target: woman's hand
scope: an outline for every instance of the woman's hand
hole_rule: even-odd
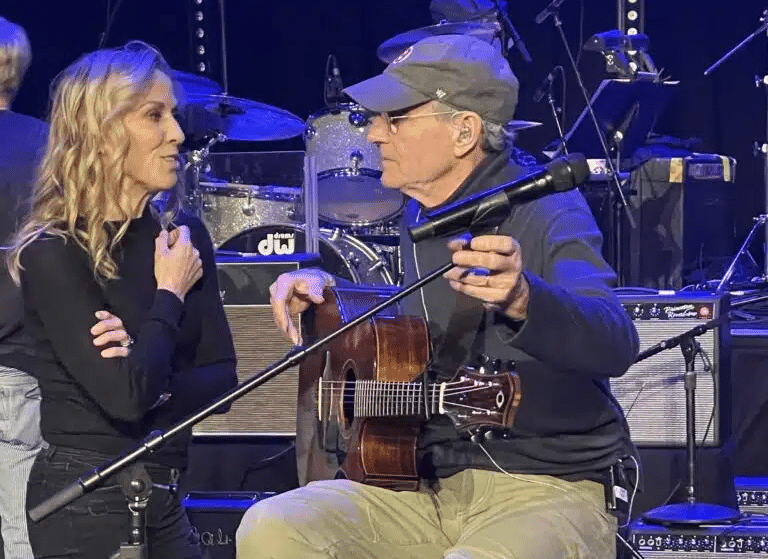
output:
[[[164,230],[160,232],[155,242],[155,276],[158,289],[165,289],[173,293],[183,302],[186,295],[191,288],[203,275],[202,262],[198,251],[193,245],[190,238],[190,232],[188,226],[182,226],[170,233]]]
[[[91,328],[90,332],[94,337],[93,342],[95,346],[100,347],[114,342],[120,345],[107,347],[101,351],[101,356],[106,358],[123,357],[127,357],[130,353],[132,345],[134,341],[125,329],[121,319],[105,310],[100,310],[95,313],[96,318],[100,320]]]

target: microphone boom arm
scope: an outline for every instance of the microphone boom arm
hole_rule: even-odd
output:
[[[321,348],[342,334],[441,276],[455,266],[451,261],[438,268],[412,284],[404,288],[348,322],[335,331],[306,347],[298,347],[291,350],[281,359],[236,387],[207,406],[199,410],[165,431],[154,431],[147,436],[136,449],[79,478],[74,482],[46,499],[28,511],[29,517],[36,522],[40,521],[83,495],[96,489],[109,477],[159,448],[167,441],[213,414],[222,406],[237,400],[265,382],[301,362],[313,352]]]

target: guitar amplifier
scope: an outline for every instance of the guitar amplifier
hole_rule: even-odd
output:
[[[234,559],[236,555],[235,544],[235,534],[242,518],[248,508],[259,500],[275,495],[274,492],[206,492],[189,492],[182,501],[194,530],[198,535],[207,559]]]
[[[234,341],[237,359],[237,375],[240,382],[246,381],[283,357],[293,346],[278,330],[274,322],[270,304],[269,286],[280,274],[318,263],[317,254],[294,254],[286,256],[222,258],[216,259],[220,293]],[[212,415],[193,427],[193,436],[294,436],[296,431],[296,414],[298,386],[298,366],[283,372],[234,402],[227,413]]]
[[[674,526],[668,527],[635,521],[630,526],[629,540],[635,549],[647,559],[713,559],[739,557],[751,558],[768,556],[768,518],[754,518],[747,522],[730,525],[713,525],[698,527]]]
[[[680,346],[666,349],[642,361],[636,362],[623,376],[610,379],[612,392],[621,405],[627,418],[632,439],[639,446],[684,447],[686,443],[686,399],[684,386],[685,360]],[[728,315],[728,297],[696,292],[653,292],[621,289],[616,291],[620,301],[638,330],[641,351],[686,332],[712,319]],[[728,320],[696,337],[702,350],[695,360],[696,381],[695,394],[695,428],[697,445],[718,446],[727,438],[730,425],[729,413],[730,391],[730,329]]]

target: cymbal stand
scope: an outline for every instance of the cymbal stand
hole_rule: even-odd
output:
[[[225,0],[219,0],[220,20],[221,49],[222,65],[222,81],[223,91],[222,95],[226,96],[229,95],[228,82],[227,55],[226,35],[225,12]]]
[[[532,59],[530,54],[507,14],[505,9],[503,9],[499,0],[492,0],[496,10],[497,16],[500,21],[502,29],[502,52],[505,58],[508,57],[508,40],[510,37],[524,61],[528,63],[532,63]]]
[[[202,198],[199,186],[200,180],[200,171],[209,154],[210,150],[215,144],[223,142],[227,140],[227,136],[220,132],[216,132],[208,141],[205,146],[198,150],[192,150],[188,152],[187,162],[185,164],[184,171],[187,171],[191,166],[192,170],[192,190],[186,189],[185,197],[190,209],[194,215],[200,217]]]
[[[754,31],[712,65],[703,72],[705,76],[709,74],[756,37],[765,33],[768,29],[768,9],[764,9],[760,18],[761,25]],[[755,153],[761,153],[763,158],[763,185],[765,200],[766,213],[768,213],[768,94],[765,99],[767,104],[766,113],[766,130],[764,143],[756,145]],[[765,223],[765,215],[761,215],[750,233],[741,249],[734,259],[728,271],[718,286],[718,292],[722,289],[731,276],[736,261],[754,234],[757,226]],[[764,232],[764,240],[762,251],[764,259],[762,279],[768,278],[768,226]],[[755,83],[757,87],[763,87],[768,93],[768,74],[761,78],[756,76]]]

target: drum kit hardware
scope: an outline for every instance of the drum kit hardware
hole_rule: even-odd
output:
[[[230,140],[260,142],[303,137],[307,161],[312,161],[316,172],[316,211],[319,230],[319,251],[323,267],[332,273],[356,283],[395,285],[400,283],[402,276],[399,249],[399,221],[405,202],[403,194],[381,185],[381,162],[378,148],[367,140],[371,114],[358,104],[341,99],[310,115],[306,121],[283,109],[255,101],[231,96],[217,83],[205,77],[173,70],[173,78],[182,90],[182,126],[186,135],[204,147],[187,152],[184,170],[192,172],[186,184],[186,210],[198,216],[209,230],[214,246],[221,255],[268,256],[304,252],[307,212],[315,211],[305,207],[303,187],[280,184],[253,184],[259,177],[240,182],[233,176],[226,179],[209,175],[211,167],[207,162],[212,146]],[[417,41],[430,36],[449,34],[469,34],[491,43],[503,35],[499,21],[453,21],[408,31],[386,41],[376,50],[380,59],[389,62]],[[519,130],[541,125],[537,122],[515,121],[514,129]],[[260,164],[251,162],[249,171],[261,168]]]

